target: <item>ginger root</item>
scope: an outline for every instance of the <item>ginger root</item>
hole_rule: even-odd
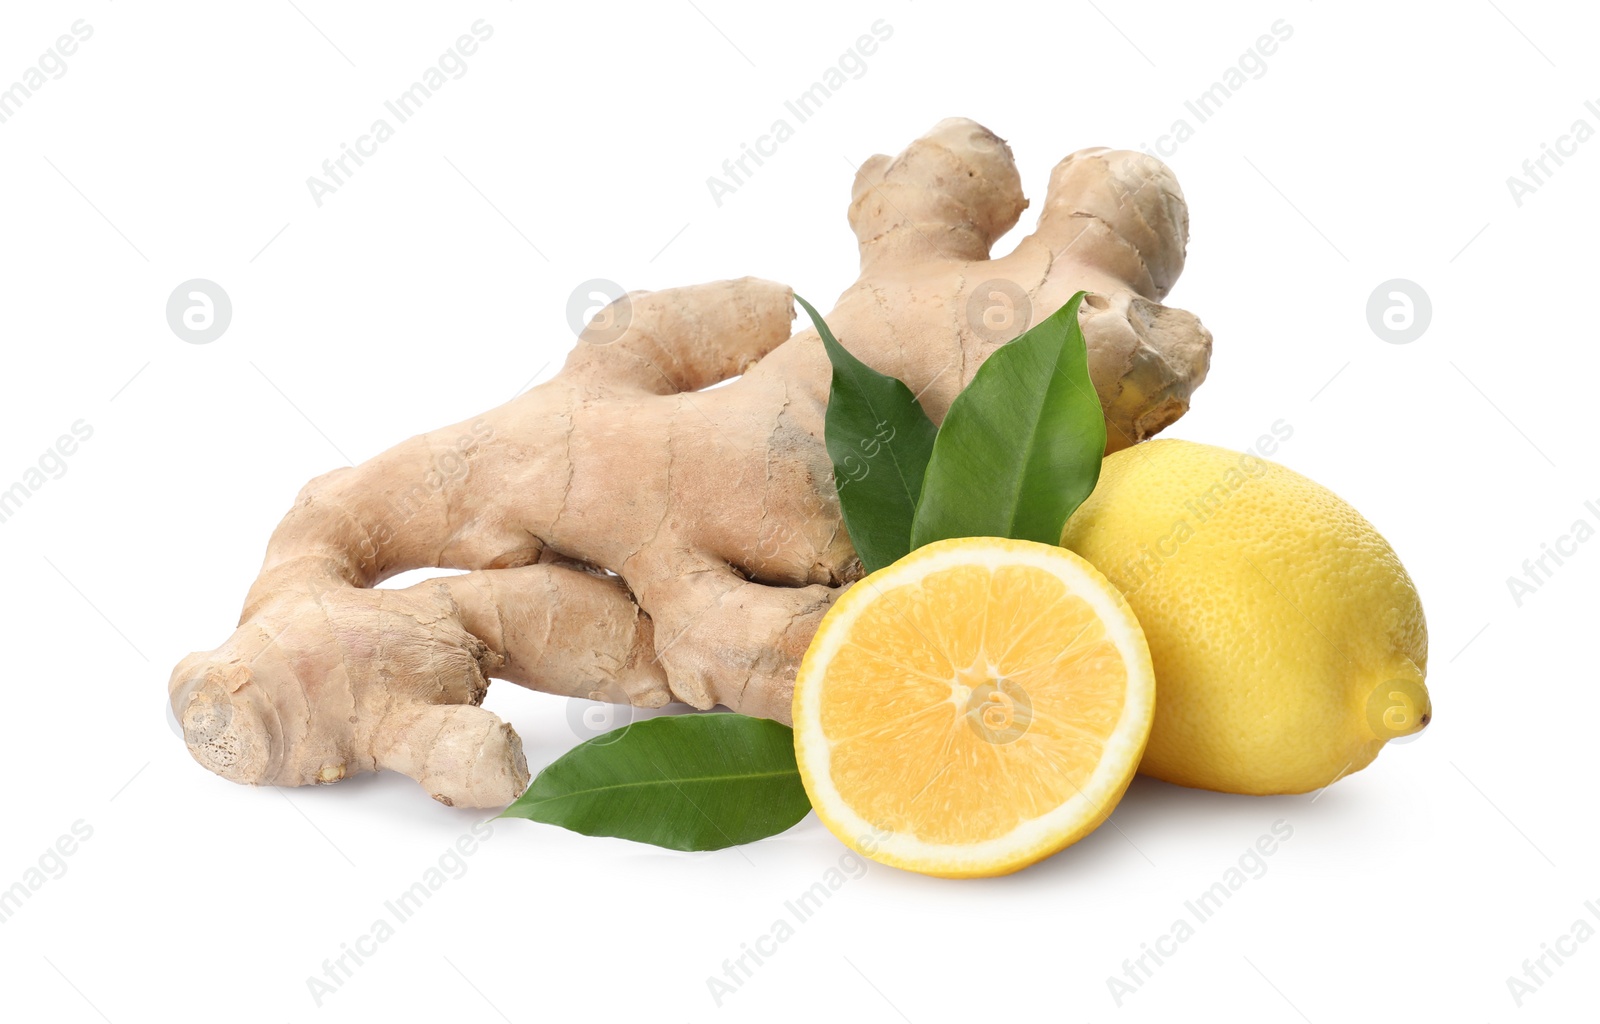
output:
[[[219,649],[186,657],[171,675],[169,698],[198,763],[235,782],[299,786],[387,768],[407,774],[443,803],[488,808],[513,801],[530,780],[518,735],[481,704],[490,676],[554,693],[656,708],[674,701],[788,721],[794,674],[822,614],[861,571],[842,523],[823,431],[831,368],[814,330],[790,335],[794,308],[789,287],[748,278],[627,296],[592,321],[557,377],[477,419],[413,438],[355,468],[338,469],[308,483],[272,537],[237,630]],[[991,351],[1088,289],[1080,317],[1113,451],[1149,437],[1183,414],[1207,370],[1211,337],[1193,314],[1159,305],[1182,269],[1188,230],[1186,203],[1169,169],[1139,152],[1083,149],[1055,167],[1037,230],[1006,256],[989,260],[989,249],[1027,207],[1008,145],[975,122],[949,118],[892,159],[876,155],[857,172],[848,216],[860,245],[861,274],[826,319],[843,343],[874,368],[905,380],[937,423]],[[403,589],[372,589],[386,577],[424,566],[472,570]]]

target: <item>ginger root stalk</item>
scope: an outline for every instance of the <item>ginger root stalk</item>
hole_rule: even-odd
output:
[[[595,319],[557,377],[477,419],[413,438],[355,468],[341,468],[309,482],[275,532],[235,634],[214,651],[189,655],[174,670],[168,691],[193,757],[235,782],[297,786],[388,768],[408,774],[445,804],[492,807],[513,801],[530,779],[518,736],[480,704],[491,676],[549,692],[656,708],[674,700],[788,721],[794,674],[821,616],[861,571],[842,523],[823,432],[831,368],[814,331],[791,334],[792,294],[787,286],[750,278],[630,295]],[[1150,436],[1183,414],[1207,370],[1211,337],[1193,314],[1159,305],[1183,268],[1188,211],[1174,176],[1160,161],[1131,151],[1080,150],[1055,167],[1037,230],[1006,256],[989,260],[989,249],[1027,207],[1008,145],[971,120],[947,119],[892,159],[872,157],[856,175],[848,217],[860,244],[861,275],[826,318],[841,341],[874,368],[905,380],[937,422],[993,349],[1088,289],[1080,317],[1113,451]],[[472,570],[400,590],[372,589],[386,577],[425,566]]]

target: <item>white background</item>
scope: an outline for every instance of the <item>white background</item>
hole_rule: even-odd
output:
[[[0,87],[22,75],[80,17],[95,33],[0,129],[3,490],[80,418],[95,434],[0,530],[5,612],[2,887],[11,885],[80,818],[93,834],[0,930],[1,1013],[13,1020],[949,1020],[964,1016],[1050,1020],[1569,1020],[1600,997],[1600,940],[1588,941],[1517,1008],[1505,982],[1600,904],[1590,780],[1599,707],[1592,643],[1600,543],[1587,543],[1518,607],[1506,584],[1600,499],[1592,448],[1597,140],[1586,143],[1518,206],[1505,182],[1600,98],[1591,52],[1600,19],[1570,3],[1353,4],[913,3],[766,5],[677,0],[626,7],[535,4],[131,3],[7,4],[0,30]],[[318,1008],[306,985],[483,815],[440,807],[399,776],[291,792],[237,788],[194,765],[164,717],[169,667],[227,637],[272,527],[307,478],[501,402],[560,364],[571,290],[592,277],[647,289],[754,273],[826,301],[854,280],[855,246],[844,220],[853,163],[902,146],[950,114],[977,119],[1011,141],[1035,209],[1052,164],[1081,146],[1149,146],[1187,115],[1195,135],[1170,155],[1193,214],[1187,273],[1169,301],[1199,313],[1216,337],[1211,376],[1172,435],[1244,449],[1280,418],[1294,429],[1278,460],[1335,489],[1379,525],[1418,582],[1429,617],[1435,725],[1317,797],[1237,798],[1138,780],[1107,826],[1056,858],[1004,880],[952,883],[876,867],[848,883],[719,1008],[706,986],[845,852],[815,820],[748,848],[688,856],[504,821],[449,883]],[[495,31],[454,79],[319,209],[305,184],[480,17]],[[881,17],[894,36],[747,184],[716,206],[705,183]],[[1118,1008],[1106,985],[1281,818],[1294,832],[1247,885]],[[542,766],[586,735],[561,701],[498,683],[488,697]],[[168,293],[199,276],[231,294],[234,322],[214,344],[186,345],[165,323]],[[1416,281],[1432,297],[1432,324],[1413,344],[1386,344],[1367,325],[1368,294],[1392,277]],[[1184,110],[1281,18],[1294,35],[1203,125]]]

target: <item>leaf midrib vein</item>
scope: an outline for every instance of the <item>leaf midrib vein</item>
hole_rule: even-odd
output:
[[[717,782],[733,780],[752,780],[783,777],[798,776],[798,769],[767,772],[701,776],[628,782],[566,791],[550,797],[536,798],[533,804],[545,804],[587,795],[625,789],[671,786],[687,783]]]

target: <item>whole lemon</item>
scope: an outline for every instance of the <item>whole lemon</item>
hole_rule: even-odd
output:
[[[1181,440],[1161,439],[1136,445],[1105,458],[1097,488],[1066,524],[1061,543],[1088,560],[1122,590],[1147,635],[1156,675],[1155,723],[1139,771],[1181,785],[1248,794],[1303,793],[1369,765],[1386,741],[1424,728],[1433,714],[1424,681],[1427,647],[1425,618],[1415,586],[1389,545],[1358,512],[1323,486],[1259,456]]]

